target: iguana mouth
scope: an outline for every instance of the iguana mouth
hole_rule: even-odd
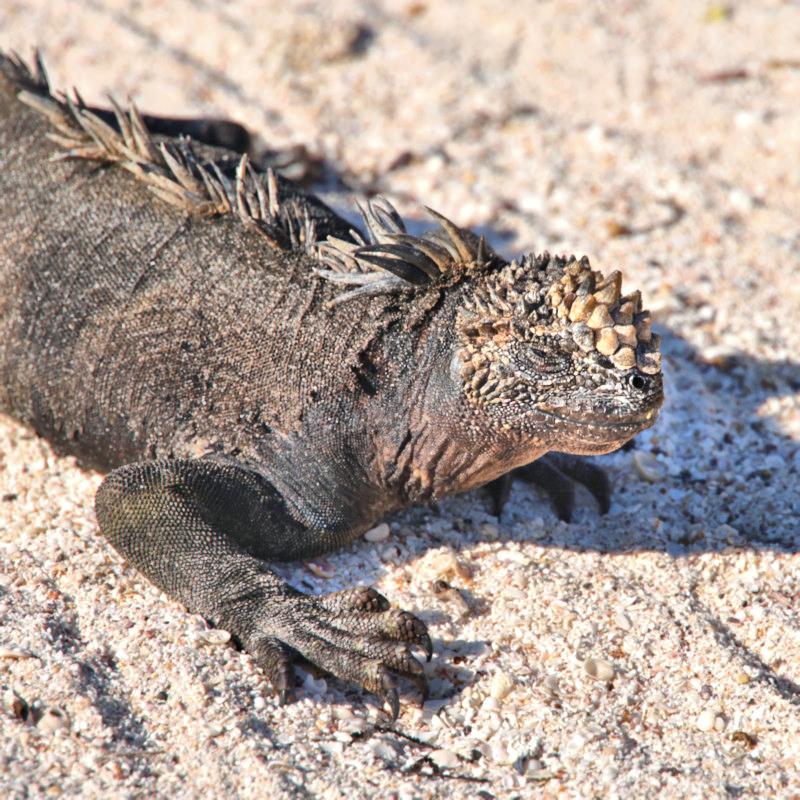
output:
[[[540,414],[546,417],[586,429],[601,429],[605,430],[626,429],[645,429],[653,425],[659,413],[659,406],[656,405],[648,410],[622,417],[618,415],[611,415],[604,417],[596,412],[591,415],[565,411],[549,406],[538,406],[536,410]]]

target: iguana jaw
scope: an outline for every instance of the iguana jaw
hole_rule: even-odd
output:
[[[395,473],[404,502],[418,503],[477,488],[517,467],[530,463],[551,450],[582,455],[595,455],[613,451],[656,421],[660,405],[660,398],[654,401],[651,407],[623,416],[616,414],[593,416],[586,412],[575,412],[567,408],[535,409],[516,418],[492,419],[479,409],[464,402],[458,414],[440,415],[439,410],[453,407],[438,392],[432,402],[420,404],[411,427],[419,434],[408,439],[400,457],[404,466]]]
[[[613,416],[571,414],[568,409],[544,408],[537,409],[537,429],[553,429],[557,445],[552,449],[576,455],[594,455],[611,452],[618,449],[632,438],[653,425],[657,419],[661,403],[651,408],[625,417]]]
[[[622,418],[615,415],[609,415],[605,417],[599,414],[586,415],[571,413],[569,409],[563,409],[547,406],[539,406],[536,410],[538,414],[557,420],[565,425],[576,426],[590,430],[595,429],[610,431],[628,429],[638,432],[650,427],[654,424],[659,412],[659,406]]]

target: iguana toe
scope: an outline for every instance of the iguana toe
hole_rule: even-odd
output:
[[[256,662],[269,679],[279,698],[279,704],[284,705],[288,702],[294,682],[295,674],[293,662],[295,656],[289,647],[273,637],[267,637],[259,641],[253,653]]]
[[[335,612],[353,611],[374,612],[382,612],[390,609],[390,604],[388,600],[373,588],[365,586],[360,586],[327,595],[319,600],[328,610]]]
[[[612,489],[611,483],[606,471],[593,462],[580,456],[558,453],[550,453],[546,458],[551,467],[558,470],[570,479],[584,486],[592,495],[598,504],[601,514],[606,514],[610,510]]]
[[[400,641],[420,647],[426,653],[426,661],[431,661],[433,646],[425,624],[411,613],[397,609],[388,613],[380,630],[380,637],[390,641]]]
[[[430,693],[423,665],[412,653],[413,648],[421,649],[429,660],[432,653],[432,643],[424,623],[408,612],[397,609],[380,610],[389,602],[374,590],[355,589],[322,597],[297,596],[296,605],[288,614],[271,614],[263,620],[249,648],[275,688],[281,703],[287,702],[294,679],[294,665],[300,665],[312,671],[320,671],[353,683],[385,698],[392,710],[394,720],[399,712],[398,679],[405,678],[415,685],[425,700]]]
[[[387,690],[384,696],[385,700],[391,709],[390,722],[392,724],[396,721],[399,715],[399,710],[400,710],[398,693],[396,688],[392,688]]]

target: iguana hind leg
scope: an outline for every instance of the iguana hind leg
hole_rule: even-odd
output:
[[[202,460],[170,460],[127,465],[110,473],[97,492],[96,509],[100,528],[111,544],[154,584],[218,627],[229,629],[265,672],[284,702],[288,698],[294,679],[294,664],[308,664],[385,697],[395,718],[399,709],[395,675],[411,679],[426,697],[427,685],[422,666],[410,651],[417,646],[430,658],[432,648],[425,624],[407,612],[390,608],[388,601],[372,589],[356,589],[318,597],[305,595],[284,583],[268,567],[264,559],[288,560],[305,557],[325,549],[320,537],[292,518],[278,492],[263,478],[244,469]]]

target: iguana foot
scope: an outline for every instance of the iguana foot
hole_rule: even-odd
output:
[[[605,470],[579,456],[551,452],[532,463],[516,469],[487,484],[494,512],[499,519],[509,495],[512,479],[520,479],[539,485],[548,495],[560,520],[567,522],[571,520],[575,502],[575,482],[586,487],[598,503],[601,515],[609,512],[611,501],[611,485]]]
[[[420,690],[424,701],[428,696],[428,683],[422,664],[410,653],[413,647],[421,648],[429,661],[432,654],[432,643],[424,623],[408,612],[390,608],[389,602],[376,591],[365,587],[317,597],[300,595],[294,597],[284,613],[272,605],[268,615],[250,636],[247,648],[276,689],[281,705],[289,700],[297,665],[324,672],[359,685],[385,699],[391,710],[391,720],[395,720],[399,713],[397,676],[407,678]]]
[[[95,508],[101,529],[116,549],[157,585],[220,628],[230,631],[266,674],[274,686],[282,703],[287,701],[294,683],[294,665],[304,665],[355,683],[387,699],[394,719],[398,715],[397,677],[409,678],[427,698],[428,687],[422,664],[411,653],[417,647],[430,659],[433,647],[424,623],[408,612],[391,608],[388,600],[372,588],[357,588],[322,596],[308,596],[283,582],[260,556],[269,557],[273,547],[283,558],[303,556],[303,545],[311,533],[292,519],[276,490],[260,476],[244,469],[211,461],[175,459],[127,465],[109,474],[98,491]],[[243,548],[247,546],[260,553],[255,556]]]

